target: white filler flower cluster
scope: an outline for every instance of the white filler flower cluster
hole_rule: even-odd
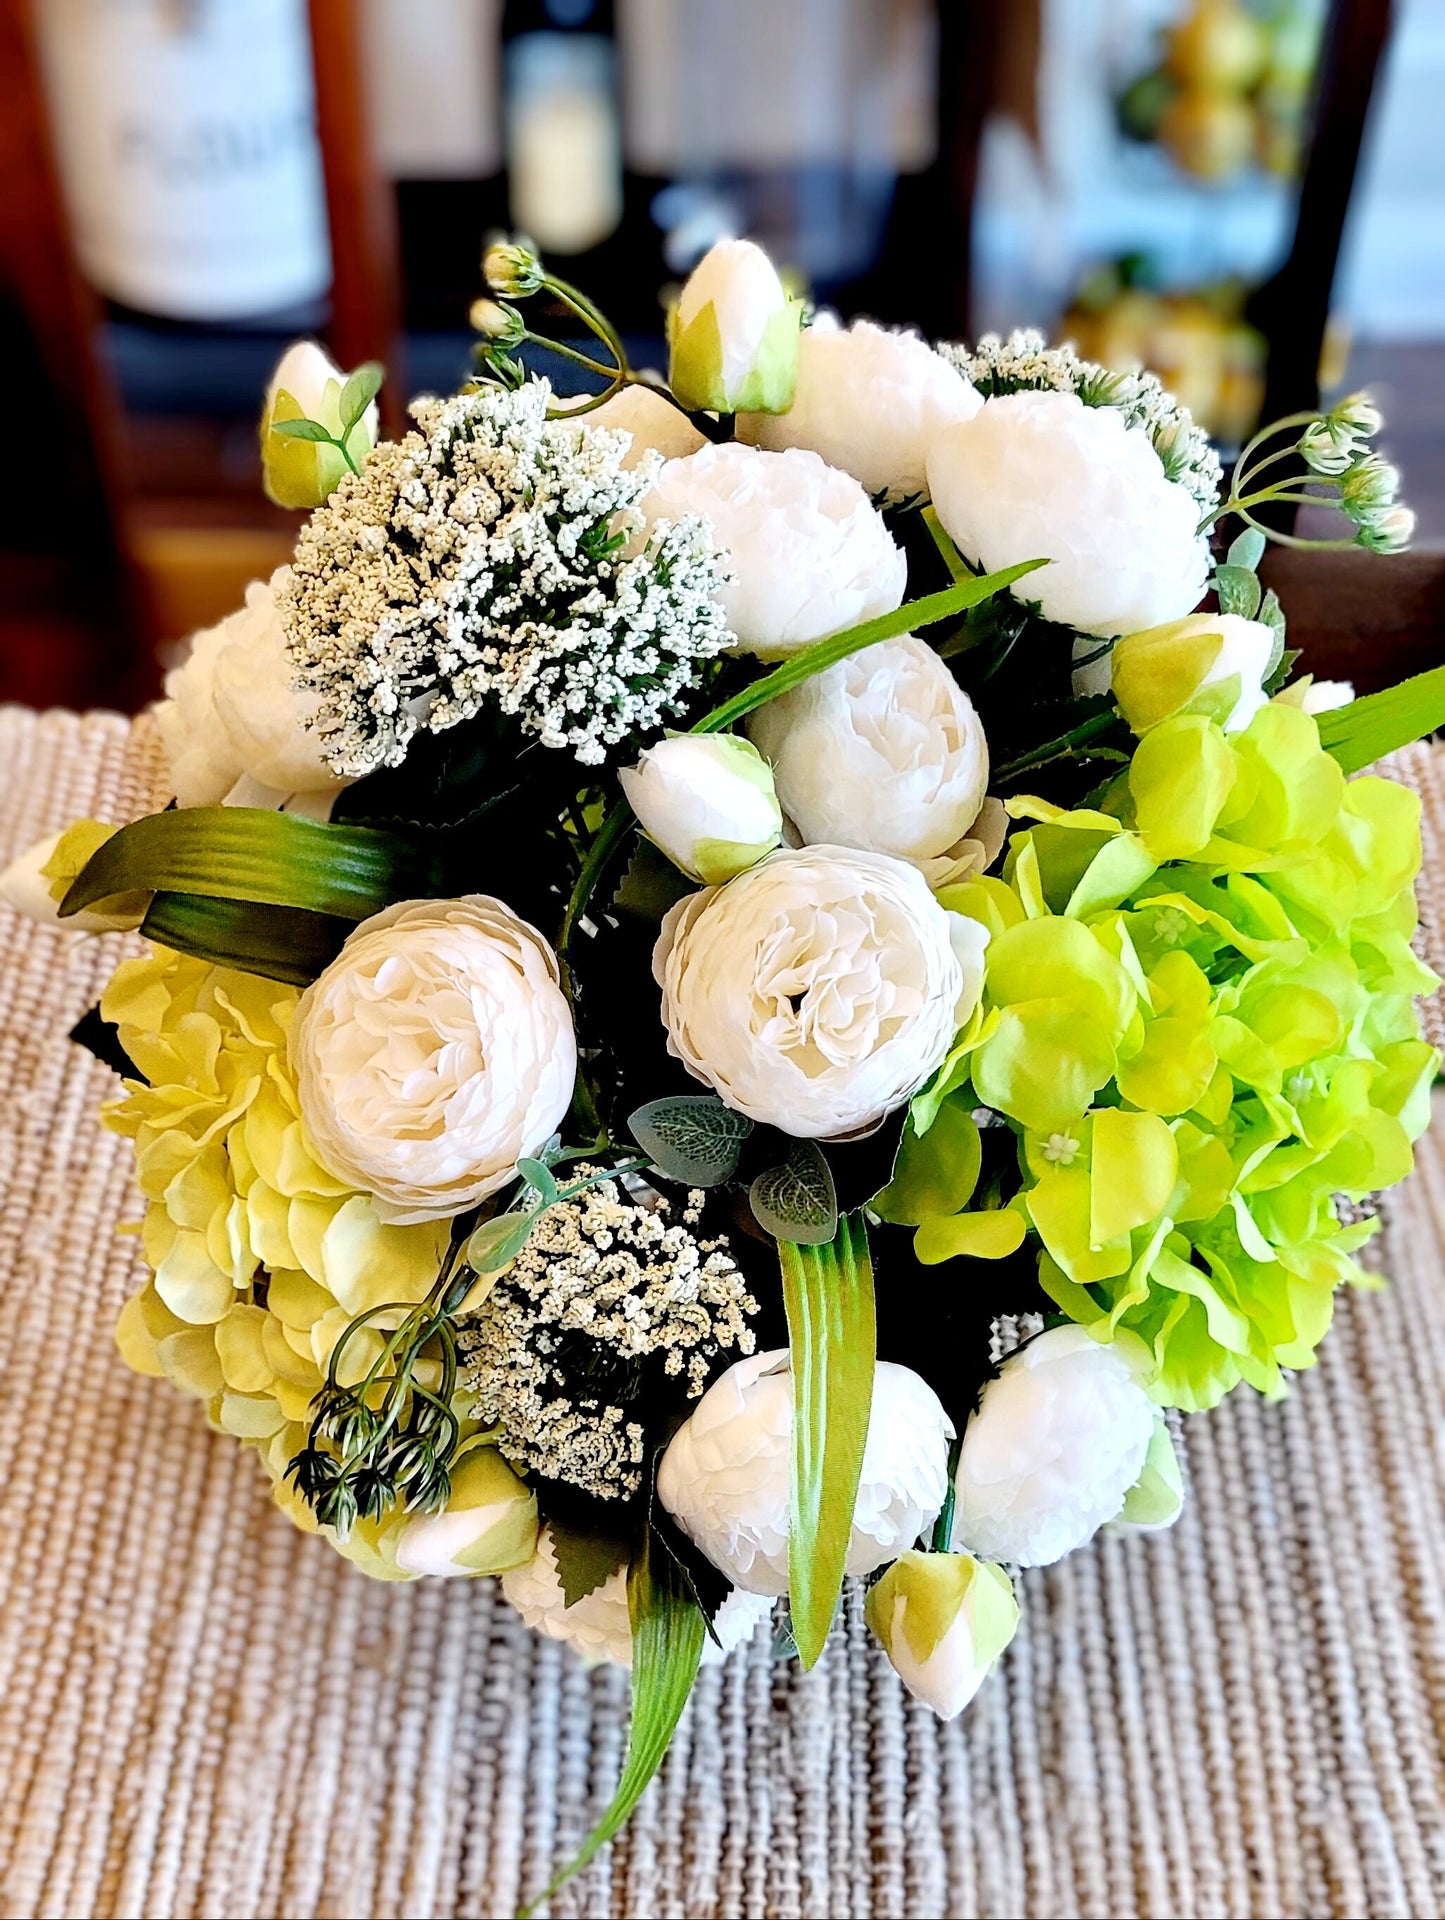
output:
[[[617,1402],[625,1385],[639,1385],[645,1366],[659,1357],[664,1376],[686,1375],[688,1397],[700,1397],[721,1353],[751,1354],[755,1339],[747,1318],[759,1310],[723,1239],[700,1241],[691,1230],[699,1220],[703,1194],[691,1192],[680,1223],[669,1223],[667,1202],[646,1206],[630,1202],[610,1179],[545,1211],[513,1265],[499,1278],[480,1307],[461,1322],[460,1341],[481,1420],[500,1424],[499,1450],[515,1464],[606,1498],[629,1498],[641,1487],[644,1429]]]
[[[1112,407],[1123,415],[1128,425],[1145,428],[1169,478],[1186,488],[1206,511],[1218,503],[1222,469],[1207,435],[1151,372],[1113,372],[1096,363],[1082,359],[1070,344],[1050,348],[1041,332],[1018,328],[1004,340],[994,333],[982,336],[972,354],[960,344],[942,343],[938,351],[987,398],[1031,389],[1075,394],[1087,407]]]
[[[656,456],[627,469],[628,435],[545,418],[551,388],[537,380],[512,393],[486,389],[415,407],[419,431],[378,447],[305,526],[280,603],[299,684],[319,697],[318,733],[332,768],[353,778],[401,761],[419,726],[440,732],[494,703],[551,747],[571,747],[583,764],[601,764],[610,746],[663,725],[697,682],[701,665],[731,642],[718,597],[727,573],[704,523],[692,515],[656,524],[641,544],[626,541],[644,525],[636,505],[658,476]]]

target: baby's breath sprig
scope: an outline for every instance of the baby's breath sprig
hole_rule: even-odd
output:
[[[1355,546],[1390,555],[1408,547],[1415,525],[1415,514],[1398,501],[1399,472],[1370,445],[1382,417],[1365,392],[1351,394],[1327,412],[1301,411],[1262,428],[1244,447],[1235,466],[1229,495],[1200,522],[1201,533],[1231,513],[1279,545],[1318,550],[1344,549]],[[1354,532],[1341,537],[1321,538],[1284,532],[1258,519],[1259,511],[1278,504],[1331,506],[1353,525]]]

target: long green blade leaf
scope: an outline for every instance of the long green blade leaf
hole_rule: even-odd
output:
[[[724,731],[750,712],[860,649],[967,611],[1048,562],[1038,558],[990,574],[968,578],[951,587],[905,604],[893,612],[873,619],[797,651],[776,668],[704,716],[689,730],[697,734]]]
[[[589,1864],[601,1847],[611,1841],[625,1825],[661,1765],[696,1678],[706,1633],[703,1616],[671,1555],[650,1536],[629,1574],[628,1589],[632,1629],[632,1708],[627,1759],[612,1802],[575,1857],[555,1877],[544,1893],[522,1910],[521,1920]]]
[[[1361,770],[1387,754],[1445,726],[1445,665],[1412,677],[1398,684],[1317,716],[1321,742],[1347,774]]]
[[[442,864],[434,851],[401,835],[376,829],[318,822],[280,812],[219,806],[172,810],[149,816],[121,829],[98,849],[71,886],[60,909],[63,917],[116,894],[162,891],[305,909],[357,922],[399,899],[445,894]]]
[[[832,1625],[842,1587],[870,1415],[876,1353],[874,1284],[863,1215],[842,1215],[834,1241],[821,1247],[779,1242],[793,1388],[792,1496],[789,1544],[789,1582],[793,1635],[805,1668],[818,1660]]]
[[[200,895],[162,892],[156,893],[139,931],[163,947],[218,965],[234,968],[293,985],[308,986],[336,956],[353,922],[299,908],[220,899]]]

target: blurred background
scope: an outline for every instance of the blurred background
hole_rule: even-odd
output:
[[[287,557],[296,522],[260,495],[255,426],[263,388],[282,347],[300,332],[321,336],[344,367],[384,360],[393,431],[406,395],[456,386],[469,367],[467,316],[487,235],[520,230],[609,311],[638,363],[660,365],[666,299],[711,241],[730,231],[753,235],[820,301],[952,338],[1035,324],[1115,367],[1152,366],[1230,450],[1259,420],[1361,383],[1376,389],[1425,546],[1445,544],[1445,0],[778,0],[0,0],[0,337],[9,374],[11,506],[0,526],[0,700],[135,707],[152,696],[177,641],[239,603],[244,583]]]

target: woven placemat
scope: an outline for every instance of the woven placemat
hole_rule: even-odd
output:
[[[1000,1670],[964,1718],[946,1727],[909,1701],[863,1630],[857,1595],[816,1674],[773,1662],[766,1635],[701,1681],[668,1763],[626,1835],[558,1900],[556,1912],[601,1915],[1437,1915],[1445,1906],[1445,1519],[1445,1153],[1438,1127],[1372,1250],[1391,1288],[1342,1298],[1322,1363],[1278,1406],[1241,1391],[1220,1411],[1185,1423],[1192,1501],[1171,1534],[1099,1543],[1024,1581],[1024,1623]],[[164,1383],[130,1376],[110,1343],[114,1313],[139,1277],[129,1148],[95,1121],[110,1076],[63,1037],[119,957],[120,940],[57,936],[0,910],[0,1842],[4,1911],[14,1915],[438,1916],[507,1913],[579,1842],[611,1794],[626,1737],[626,1681],[526,1632],[486,1580],[375,1587],[275,1514],[256,1465]],[[0,859],[76,815],[126,818],[148,805],[155,765],[146,739],[115,718],[0,711]],[[1426,798],[1428,941],[1445,953],[1445,758],[1419,748],[1399,760]]]

